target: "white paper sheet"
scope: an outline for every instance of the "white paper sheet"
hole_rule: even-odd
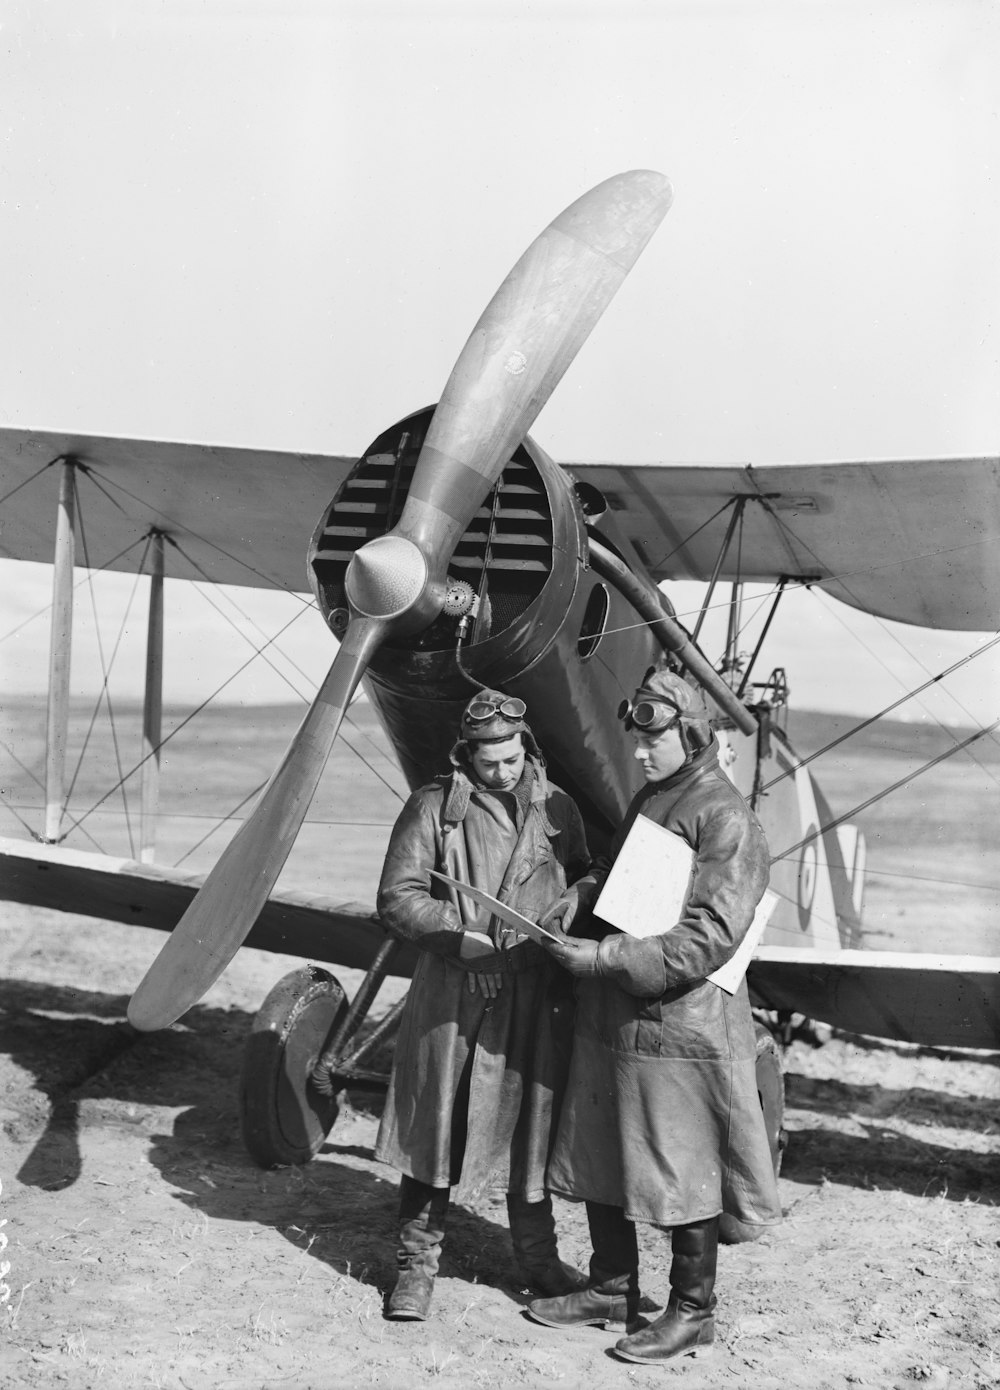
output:
[[[757,946],[778,901],[778,895],[766,889],[746,935],[734,955],[722,966],[707,977],[711,981],[730,994],[734,994],[741,984]]]
[[[674,927],[681,915],[689,890],[694,856],[690,847],[682,837],[640,814],[636,818],[606,880],[594,909],[596,915],[622,931],[639,938],[660,935]]]
[[[594,909],[595,914],[627,934],[640,938],[661,935],[673,929],[681,918],[690,888],[694,854],[682,837],[640,814],[636,818],[610,871]],[[748,931],[733,957],[707,978],[731,995],[738,989],[779,897],[770,890],[766,890]]]

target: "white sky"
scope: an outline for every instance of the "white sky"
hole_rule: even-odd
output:
[[[766,463],[1000,454],[1000,191],[1000,6],[959,0],[585,3],[378,3],[2,0],[0,11],[0,424],[358,454],[387,423],[436,398],[474,321],[522,249],[565,204],[608,175],[634,166],[662,169],[675,185],[674,208],[531,432],[556,459]],[[787,666],[798,705],[870,712],[975,647],[975,634],[923,634],[799,596],[769,642],[763,664]],[[199,596],[168,585],[168,698],[189,699],[215,687],[246,649]],[[0,646],[0,691],[44,688],[46,621],[39,618]],[[49,601],[45,567],[0,564],[0,638]],[[996,717],[1000,662],[984,660],[955,685],[961,704],[936,694],[935,715],[956,723]],[[294,659],[318,677],[332,654],[320,622],[300,624]],[[74,688],[92,689],[99,675],[83,597],[74,655]],[[270,632],[294,611],[295,600],[233,592]],[[125,679],[139,689],[143,624],[138,606],[119,656]],[[266,675],[231,687],[239,700],[285,698],[286,685]],[[111,578],[100,585],[111,604],[107,648],[133,581]],[[876,655],[843,631],[841,617]]]

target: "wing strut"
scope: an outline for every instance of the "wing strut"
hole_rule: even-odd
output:
[[[716,584],[731,546],[734,534],[742,519],[747,497],[740,495],[733,499],[733,510],[699,614],[692,635],[692,640],[696,642],[708,612]]]
[[[163,584],[164,576],[164,537],[162,531],[153,530],[150,536],[151,550],[150,590],[148,604],[142,750],[140,836],[140,860],[150,864],[155,859],[155,837],[158,805],[162,728],[163,643],[164,635]]]
[[[44,841],[51,844],[59,843],[65,786],[65,767],[68,738],[69,701],[73,614],[73,586],[75,555],[75,524],[76,510],[75,463],[68,458],[62,461],[54,556],[53,601],[50,648],[46,751],[46,799]]]
[[[752,654],[743,673],[736,695],[738,699],[742,699],[770,628],[788,583],[788,576],[782,576],[779,580],[773,601]]]

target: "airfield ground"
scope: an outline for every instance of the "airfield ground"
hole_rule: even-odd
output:
[[[490,1201],[455,1211],[429,1323],[386,1323],[381,1300],[393,1277],[396,1178],[371,1159],[379,1103],[358,1093],[347,1098],[326,1147],[308,1167],[266,1172],[252,1165],[239,1140],[235,1105],[242,1047],[253,1014],[274,982],[301,962],[244,950],[205,1000],[170,1031],[139,1037],[124,1022],[126,1000],[163,939],[144,930],[3,904],[0,1180],[10,1299],[0,1310],[2,1382],[14,1390],[161,1387],[165,1390],[332,1390],[336,1387],[619,1387],[681,1383],[693,1390],[832,1390],[866,1386],[884,1390],[980,1390],[1000,1386],[1000,1054],[935,1052],[836,1036],[820,1048],[796,1040],[785,1053],[790,1140],[780,1180],[785,1222],[757,1243],[723,1249],[720,1261],[719,1347],[714,1360],[670,1368],[637,1367],[610,1357],[611,1336],[595,1328],[560,1334],[525,1320],[505,1234],[503,1206]],[[947,815],[981,826],[982,811],[947,812],[930,783],[910,817],[867,827],[888,870],[873,913],[873,944],[948,948],[930,929],[975,931],[953,949],[984,950],[996,929],[982,853]],[[984,882],[967,911],[926,912],[926,875],[959,879],[970,865]],[[642,1233],[643,1290],[656,1302],[666,1295],[667,1242],[647,1230]],[[558,1204],[563,1255],[581,1265],[589,1253],[582,1210]],[[855,767],[840,805],[857,803],[868,785]],[[904,851],[920,855],[921,882],[903,860]],[[358,976],[341,972],[349,994]]]

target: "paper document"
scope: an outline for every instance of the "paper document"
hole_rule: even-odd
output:
[[[739,987],[770,918],[778,901],[778,895],[767,889],[759,903],[747,934],[731,959],[706,978],[730,994],[734,994]]]
[[[694,856],[690,847],[682,837],[640,814],[636,818],[608,875],[594,909],[595,914],[622,931],[639,938],[660,935],[674,927],[681,916],[689,891]]]
[[[620,930],[638,938],[661,935],[673,929],[682,916],[690,888],[694,854],[684,839],[641,814],[635,820],[609,873],[594,909],[595,914]],[[766,889],[746,936],[731,959],[707,978],[731,995],[738,989],[749,963],[778,901],[777,895]]]
[[[483,891],[465,884],[441,872],[429,870],[430,875],[441,880],[478,905],[484,907],[508,925],[512,926],[540,944],[544,944],[544,938],[559,942],[562,938],[549,931],[501,901]]]

